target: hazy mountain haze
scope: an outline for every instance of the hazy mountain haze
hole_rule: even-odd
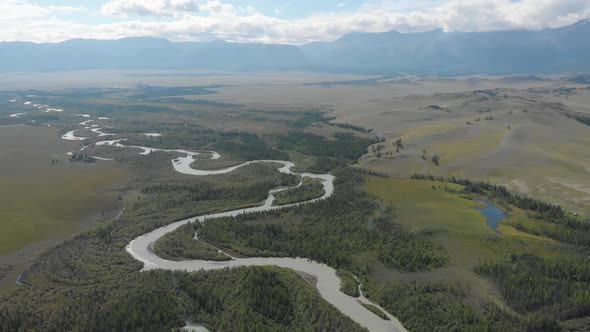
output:
[[[463,74],[476,73],[495,74],[581,72],[590,70],[590,45],[587,41],[590,30],[590,21],[584,20],[572,25],[556,29],[495,31],[489,32],[446,32],[441,29],[416,33],[402,33],[395,31],[380,33],[352,33],[330,42],[314,42],[299,46],[278,44],[238,43],[221,41],[203,42],[173,42],[163,38],[141,37],[105,40],[74,39],[59,43],[0,42],[0,72],[96,69],[199,69],[248,71],[257,70],[309,70],[314,71],[386,74],[393,74],[401,72],[419,74]]]

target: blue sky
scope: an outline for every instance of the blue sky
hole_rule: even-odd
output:
[[[352,11],[358,8],[365,3],[369,3],[371,1],[353,0],[344,1],[340,0],[310,0],[288,1],[258,0],[247,1],[239,0],[229,0],[223,2],[238,6],[244,6],[245,2],[249,6],[253,7],[267,15],[278,15],[288,19],[302,18],[317,13],[335,11]],[[40,0],[35,2],[40,5],[51,6],[71,6],[73,7],[82,5],[87,8],[96,12],[100,11],[101,6],[109,1],[97,0],[74,1],[72,0]],[[144,0],[146,3],[150,0]]]
[[[299,44],[321,40],[333,40],[351,32],[380,32],[394,29],[403,32],[417,32],[441,28],[447,31],[484,31],[514,29],[538,29],[568,25],[590,17],[590,0],[296,0],[273,1],[269,0],[87,0],[83,1],[65,0],[0,0],[0,41],[21,40],[39,42],[55,42],[75,38],[87,38],[110,39],[134,36],[154,36],[177,40],[202,40],[221,39],[237,42],[253,42]]]
[[[345,1],[337,0],[310,0],[288,1],[254,0],[245,2],[238,0],[228,0],[222,2],[230,4],[236,7],[249,6],[266,15],[278,17],[285,19],[299,19],[319,13],[328,12],[338,12],[342,13],[357,10],[360,6],[370,1],[354,0]],[[71,19],[74,15],[76,19],[94,23],[105,22],[113,22],[117,20],[112,17],[103,15],[97,15],[103,6],[110,1],[100,0],[87,0],[83,1],[65,0],[40,0],[33,3],[46,7],[55,6],[84,7],[88,11],[75,13],[59,13],[54,16],[66,19]],[[144,17],[141,19],[145,20],[148,18]],[[144,0],[144,2],[149,2],[149,0]]]
[[[284,1],[279,1],[257,0],[255,1],[248,1],[248,5],[249,5],[268,15],[278,15],[282,17],[290,19],[297,18],[302,18],[317,13],[323,12],[353,10],[363,4],[363,1],[359,0],[342,1],[340,0],[314,0]],[[234,1],[226,1],[237,6],[242,5],[245,1],[233,0]]]

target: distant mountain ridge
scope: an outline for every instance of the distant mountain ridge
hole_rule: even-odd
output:
[[[235,43],[221,41],[205,42],[172,42],[166,39],[149,37],[126,38],[117,40],[97,40],[75,39],[59,43],[0,42],[0,72],[76,70],[89,69],[202,69],[238,71],[300,70],[376,74],[393,74],[401,72],[415,74],[543,74],[567,72],[590,72],[590,19],[566,27],[536,31],[520,30],[485,32],[445,32],[441,29],[419,33],[401,33],[394,31],[379,33],[351,33],[331,42],[314,42],[300,46],[273,44]]]

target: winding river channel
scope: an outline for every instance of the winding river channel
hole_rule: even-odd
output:
[[[146,155],[159,151],[176,153],[182,155],[171,161],[173,168],[179,173],[196,176],[205,176],[231,173],[237,169],[249,165],[259,163],[267,163],[276,164],[280,173],[299,175],[302,179],[306,177],[320,180],[323,185],[324,193],[321,197],[288,205],[274,205],[276,192],[287,190],[294,187],[274,189],[270,191],[268,197],[262,205],[254,207],[218,213],[197,216],[183,220],[161,227],[134,239],[126,247],[127,252],[144,264],[143,270],[163,269],[185,271],[189,272],[237,267],[258,266],[276,266],[290,269],[313,276],[317,280],[316,287],[320,294],[324,299],[360,325],[371,331],[406,331],[399,321],[385,310],[362,295],[356,299],[340,291],[340,279],[336,274],[336,270],[325,264],[316,262],[305,258],[271,257],[232,258],[228,261],[210,261],[202,260],[180,261],[170,261],[157,256],[151,249],[157,240],[190,222],[203,222],[210,219],[233,216],[254,212],[259,212],[287,208],[303,204],[308,204],[329,198],[334,192],[334,176],[327,174],[297,173],[293,171],[295,165],[290,161],[270,160],[259,160],[246,162],[242,164],[217,170],[199,170],[190,166],[196,161],[195,157],[200,154],[209,154],[213,160],[221,157],[217,152],[211,151],[166,150],[140,146],[127,146],[123,144],[125,138],[115,140],[97,142],[96,146],[109,146],[141,150],[140,155]],[[380,308],[390,319],[384,320],[364,307],[361,303],[370,304]],[[61,137],[66,140],[83,141],[86,137],[77,137],[74,129]],[[92,131],[100,136],[107,136],[111,134],[100,132],[100,128],[94,127]],[[91,121],[87,120],[79,125],[86,126]],[[144,135],[157,136],[157,132]]]

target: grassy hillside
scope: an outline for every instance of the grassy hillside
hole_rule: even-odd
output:
[[[549,222],[541,220],[536,212],[522,209],[490,192],[483,191],[475,196],[462,185],[435,181],[369,177],[364,189],[379,199],[392,204],[398,213],[398,220],[406,227],[417,230],[430,229],[436,232],[436,241],[442,245],[449,256],[450,263],[442,269],[417,273],[400,273],[384,267],[377,267],[373,274],[373,281],[367,289],[367,294],[398,317],[406,327],[414,331],[483,329],[502,330],[559,330],[566,326],[578,324],[579,320],[587,316],[585,309],[590,305],[590,298],[577,287],[587,287],[586,272],[590,267],[583,257],[586,248],[571,245],[543,236],[541,232],[524,232],[524,228],[516,225],[525,224],[536,229]],[[491,199],[506,212],[507,218],[499,225],[497,233],[486,225],[484,216],[476,209],[479,204],[471,199],[478,197]],[[551,223],[553,228],[565,228],[559,224]],[[555,274],[551,269],[563,271],[563,275]],[[519,291],[519,296],[514,295],[515,286]],[[573,293],[578,294],[572,300]]]

